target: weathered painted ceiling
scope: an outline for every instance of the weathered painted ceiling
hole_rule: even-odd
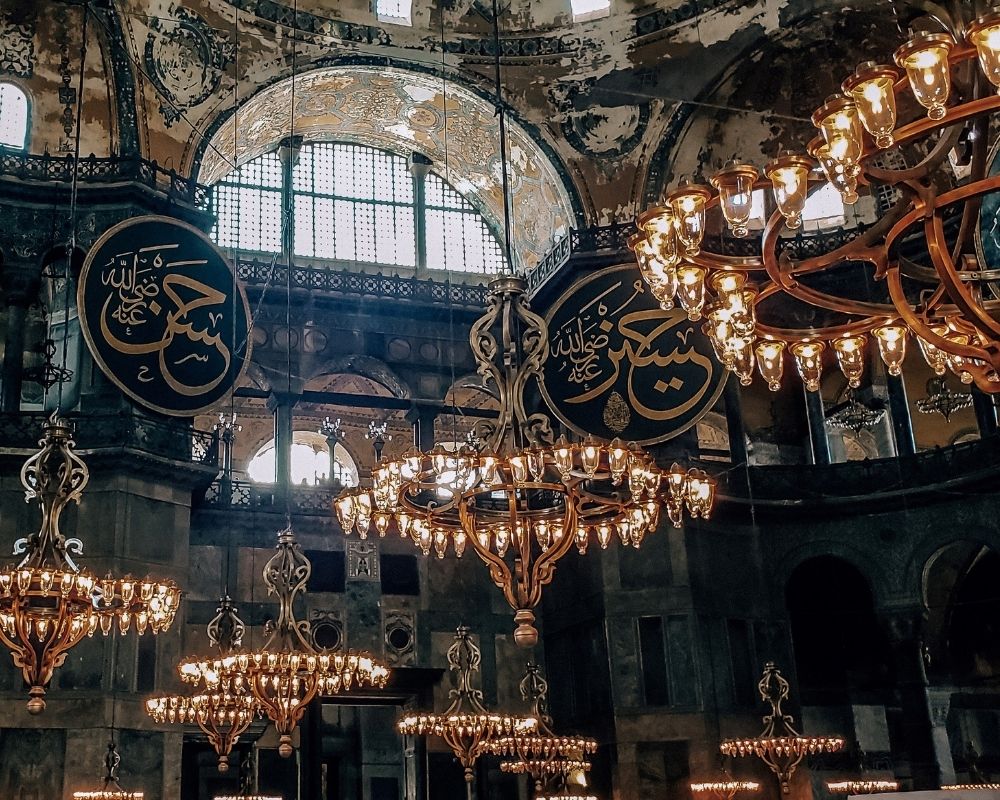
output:
[[[524,178],[520,227],[526,263],[535,260],[561,225],[592,225],[630,218],[638,206],[683,174],[709,171],[734,155],[760,163],[786,144],[799,144],[812,136],[809,114],[860,60],[887,60],[901,38],[886,2],[859,0],[848,7],[834,0],[614,0],[609,18],[579,24],[570,21],[568,0],[514,0],[502,33],[503,93],[518,123],[515,167]],[[367,124],[344,102],[352,90],[328,90],[339,121],[325,135],[361,139],[370,132],[374,144],[425,151],[442,166],[443,136],[421,131],[413,119],[441,117],[440,96],[414,101],[403,87],[417,87],[425,95],[446,76],[456,104],[449,122],[449,165],[480,194],[475,199],[496,218],[494,147],[483,144],[495,129],[488,101],[493,85],[493,39],[485,0],[415,0],[412,28],[377,22],[369,0],[253,0],[252,0],[115,0],[113,9],[92,20],[85,99],[84,153],[133,152],[204,179],[220,174],[219,161],[203,155],[246,137],[240,152],[252,152],[273,135],[292,73],[299,82],[348,79],[370,88],[383,79],[395,86]],[[31,150],[56,152],[68,103],[59,90],[74,79],[80,44],[81,7],[54,0],[0,0],[1,75],[18,80],[30,91],[35,105]],[[244,109],[236,138],[222,132],[236,106]],[[920,4],[915,0],[898,0],[903,29]],[[538,215],[543,198],[552,207]]]
[[[432,74],[385,67],[360,65],[320,68],[269,86],[257,94],[217,129],[202,160],[198,179],[212,184],[238,164],[273,149],[279,141],[294,132],[309,141],[333,139],[367,144],[400,153],[417,152],[431,159],[435,168],[484,212],[496,231],[502,229],[503,207],[499,122],[491,104],[460,85],[448,85]],[[508,172],[515,201],[513,208],[515,256],[525,268],[533,267],[574,222],[573,208],[560,176],[529,134],[515,122],[508,129]]]

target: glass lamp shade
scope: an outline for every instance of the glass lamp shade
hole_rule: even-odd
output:
[[[873,330],[882,359],[885,364],[890,375],[899,377],[906,353],[907,333],[906,327],[897,323],[891,323],[879,327]]]
[[[737,338],[730,341],[729,348],[731,355],[731,363],[730,367],[744,387],[751,385],[755,364],[755,355],[752,340],[748,339]]]
[[[841,195],[843,202],[848,205],[852,205],[858,201],[857,182],[853,172],[857,166],[844,161],[842,155],[848,149],[843,139],[837,138],[832,146],[821,139],[817,139],[810,143],[810,152],[819,162],[827,179]]]
[[[949,98],[951,80],[949,59],[950,53],[955,44],[954,39],[949,34],[923,34],[916,36],[899,48],[893,56],[896,64],[906,70],[911,89],[918,102],[927,109],[928,117],[933,120],[941,120],[946,114],[946,104]]]
[[[795,359],[798,371],[807,391],[812,392],[819,392],[822,376],[822,356],[825,346],[821,341],[804,341],[794,343],[791,347],[792,354]]]
[[[667,197],[667,201],[674,215],[678,239],[683,246],[686,256],[693,257],[698,255],[704,235],[706,203],[711,199],[711,192],[705,187],[693,184],[687,184],[672,191]]]
[[[833,345],[841,371],[847,379],[850,387],[856,389],[860,387],[866,364],[865,355],[866,337],[862,335],[848,335],[834,340]]]
[[[730,229],[735,236],[741,238],[746,237],[750,231],[748,225],[752,210],[754,185],[760,175],[753,166],[742,164],[732,164],[719,171],[710,179],[710,183],[719,193],[722,213]]]
[[[701,318],[706,298],[706,290],[705,286],[706,270],[695,265],[685,264],[677,269],[677,277],[678,281],[677,294],[681,306],[687,314],[689,320],[696,321]]]
[[[674,267],[679,261],[679,257],[677,245],[677,231],[673,213],[669,207],[657,206],[648,210],[638,217],[637,221],[641,230],[645,233],[651,247],[662,262]]]
[[[812,115],[813,124],[820,130],[826,143],[831,146],[831,152],[835,150],[834,143],[837,142],[836,150],[839,158],[844,164],[856,164],[863,151],[863,131],[859,111],[853,100],[840,96],[831,98]]]
[[[921,337],[917,337],[918,345],[922,355],[927,363],[933,370],[937,376],[942,377],[946,374],[948,367],[948,363],[947,354],[939,348],[928,341]],[[940,336],[945,336],[947,332],[947,328],[940,326],[935,326],[930,329]]]
[[[967,33],[967,39],[976,48],[982,70],[990,83],[1000,91],[1000,12],[995,11],[979,18],[969,26]]]
[[[778,391],[781,387],[781,381],[783,374],[783,355],[787,344],[780,340],[761,340],[756,344],[755,353],[758,370],[771,391]]]
[[[867,131],[875,138],[876,144],[880,149],[890,148],[894,143],[893,133],[896,123],[897,113],[894,86],[899,74],[894,67],[866,62],[858,67],[855,73],[845,80],[842,86],[844,93],[854,101],[862,123]]]
[[[767,178],[771,180],[773,194],[777,207],[784,218],[786,226],[793,231],[801,226],[801,217],[808,193],[808,176],[814,165],[812,160],[803,156],[785,153],[767,164],[764,171]]]

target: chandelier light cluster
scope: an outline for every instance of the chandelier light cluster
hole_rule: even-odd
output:
[[[165,631],[173,622],[180,600],[180,589],[170,580],[111,576],[101,578],[77,565],[70,554],[80,555],[84,547],[80,539],[66,538],[60,530],[60,515],[70,503],[78,502],[89,480],[89,471],[74,449],[72,424],[54,413],[43,426],[44,436],[40,442],[41,450],[28,459],[19,473],[27,501],[37,500],[42,513],[40,530],[14,544],[14,554],[24,556],[17,566],[0,569],[0,641],[8,648],[29,689],[28,711],[34,715],[44,711],[46,689],[55,671],[65,660],[66,654],[84,638],[99,633],[106,636],[116,629],[123,635],[133,630],[140,635]]]
[[[552,580],[556,564],[574,545],[584,554],[593,539],[604,549],[614,538],[637,548],[647,533],[656,529],[663,504],[672,523],[680,527],[685,510],[693,517],[708,518],[715,494],[715,481],[698,469],[686,470],[677,465],[665,473],[639,447],[588,438],[581,442],[555,441],[548,416],[527,411],[525,387],[538,379],[549,348],[545,321],[529,309],[524,278],[507,275],[492,281],[485,314],[473,326],[470,342],[485,386],[496,386],[500,409],[496,420],[480,420],[472,443],[453,453],[439,446],[426,454],[413,449],[397,459],[381,462],[373,471],[373,487],[346,491],[333,504],[343,532],[366,537],[373,528],[382,537],[392,528],[428,555],[433,551],[442,559],[450,549],[460,558],[470,546],[487,565],[492,578],[516,613],[515,640],[524,647],[537,643],[533,609],[540,603],[542,587]]]
[[[757,371],[773,391],[780,388],[788,355],[809,392],[818,391],[826,363],[835,360],[852,389],[861,385],[869,352],[875,350],[891,376],[899,375],[911,341],[939,377],[950,371],[988,393],[1000,392],[1000,313],[994,285],[1000,276],[978,262],[973,236],[983,195],[1000,189],[1000,176],[987,176],[985,154],[991,117],[1000,107],[1000,13],[991,13],[957,30],[916,34],[894,53],[894,64],[865,63],[843,82],[841,95],[830,98],[811,117],[819,135],[808,145],[808,155],[782,154],[760,170],[748,164],[730,164],[710,178],[711,187],[688,183],[668,193],[664,203],[638,216],[639,233],[629,241],[644,279],[664,309],[679,304],[692,320],[705,319],[704,328],[721,362],[747,386]],[[783,235],[800,227],[808,194],[825,182],[833,186],[847,205],[857,202],[860,188],[894,190],[900,198],[878,223],[835,250],[796,261],[783,249]],[[708,210],[717,210],[734,237],[748,236],[754,191],[770,189],[777,209],[764,228],[760,256],[730,256],[703,250]],[[834,283],[839,269],[867,263],[876,282],[883,282],[889,303],[860,300],[849,293],[850,278]],[[973,175],[959,186],[946,158],[965,128],[973,149]],[[813,307],[818,322],[810,329],[785,328],[784,300]],[[927,116],[897,124],[897,105],[923,107]],[[916,167],[894,169],[882,165],[889,149]],[[898,254],[902,246],[923,248],[924,256],[913,261]],[[978,80],[965,62],[976,62],[986,81]]]
[[[538,729],[538,720],[533,717],[491,712],[484,707],[482,691],[474,687],[474,676],[480,671],[481,651],[472,639],[468,628],[463,626],[457,629],[454,641],[447,654],[449,669],[453,676],[454,686],[449,693],[452,702],[444,712],[407,714],[397,724],[398,733],[405,736],[432,736],[440,738],[449,746],[463,767],[466,781],[470,786],[475,780],[474,766],[479,757],[490,750],[495,742],[507,737],[531,734]]]
[[[829,781],[825,784],[830,793],[856,795],[895,792],[899,790],[899,782],[894,780],[860,779],[853,780]]]
[[[503,759],[500,764],[501,770],[508,773],[529,775],[534,782],[536,797],[553,788],[552,783],[565,783],[570,776],[585,774],[592,767],[586,758],[596,752],[597,740],[578,736],[557,736],[552,730],[552,720],[547,707],[548,684],[537,665],[529,662],[526,673],[519,686],[522,697],[531,703],[533,714],[538,721],[538,727],[536,731],[502,737],[490,743],[487,750]]]
[[[790,781],[797,767],[807,755],[837,752],[845,746],[845,739],[833,736],[804,736],[793,727],[794,718],[782,711],[782,704],[789,696],[789,685],[773,662],[767,662],[758,687],[762,699],[770,705],[770,712],[763,717],[764,729],[757,737],[722,741],[720,751],[725,755],[733,757],[755,756],[761,759],[777,777],[783,794],[790,793]]]
[[[181,662],[179,669],[181,679],[197,687],[200,695],[236,698],[249,697],[273,723],[279,736],[279,754],[288,758],[293,752],[291,735],[314,697],[336,695],[362,688],[384,688],[389,676],[389,670],[364,653],[329,653],[316,650],[311,642],[310,622],[296,620],[294,607],[297,598],[305,593],[312,567],[289,527],[279,533],[275,554],[265,566],[263,576],[269,593],[278,597],[279,613],[267,642],[258,650],[242,651],[206,660],[188,659]]]
[[[691,793],[696,797],[710,797],[719,800],[733,800],[738,794],[751,794],[759,792],[761,788],[760,784],[754,781],[732,780],[720,780],[716,781],[690,782]]]
[[[247,692],[232,692],[219,683],[214,690],[191,695],[165,695],[148,698],[145,703],[146,712],[156,723],[167,724],[197,725],[205,735],[218,756],[218,770],[227,773],[232,748],[255,720],[262,716],[262,708],[252,694]],[[236,653],[241,646],[245,626],[228,596],[221,599],[217,613],[208,626],[209,643],[218,648],[222,657]]]

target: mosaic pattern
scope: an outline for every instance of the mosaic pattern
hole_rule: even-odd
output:
[[[353,66],[324,68],[295,79],[294,132],[310,140],[337,140],[365,144],[404,154],[416,151],[432,159],[434,170],[451,182],[489,221],[494,230],[502,230],[503,206],[498,121],[492,105],[466,89],[449,84],[446,101],[440,77],[383,67]],[[515,123],[509,125],[508,160],[513,200],[514,259],[521,269],[532,269],[558,239],[574,225],[573,205],[556,169],[526,131]],[[240,109],[236,123],[232,117],[216,130],[198,173],[200,182],[214,183],[230,171],[232,163],[243,163],[274,148],[290,131],[291,80],[285,80],[260,92]],[[238,124],[238,136],[234,137],[234,124]]]
[[[24,78],[30,78],[33,74],[35,57],[33,32],[33,21],[23,20],[15,21],[5,14],[0,19],[0,73],[9,74]]]
[[[235,57],[235,45],[220,32],[211,28],[194,12],[181,8],[172,10],[173,19],[151,18],[144,56],[146,71],[164,99],[159,107],[168,128],[180,118],[184,110],[198,105],[206,100],[218,87],[226,67]]]

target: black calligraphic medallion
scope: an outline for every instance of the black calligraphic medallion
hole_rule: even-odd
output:
[[[244,288],[239,285],[227,260],[206,235],[191,225],[165,217],[147,216],[129,219],[108,230],[89,251],[78,282],[77,300],[82,331],[93,358],[108,378],[137,403],[157,412],[175,416],[191,416],[206,411],[229,394],[249,362],[249,308]]]
[[[543,369],[542,394],[561,421],[578,433],[651,445],[672,438],[695,424],[716,402],[724,386],[727,371],[716,361],[709,341],[681,310],[663,311],[644,283],[634,263],[607,268],[579,280],[558,299],[547,315],[550,350]]]

